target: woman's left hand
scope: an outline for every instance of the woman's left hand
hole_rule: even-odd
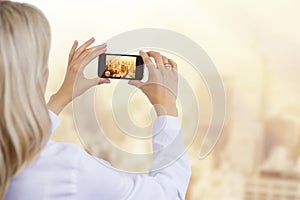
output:
[[[70,52],[69,57],[68,66],[64,81],[62,85],[58,91],[51,97],[48,106],[50,110],[58,115],[68,103],[69,103],[75,98],[79,96],[92,87],[104,83],[110,83],[109,79],[104,78],[100,78],[88,79],[84,76],[84,70],[87,65],[94,59],[98,56],[106,52],[106,43],[100,45],[88,48],[92,44],[94,43],[95,39],[91,38],[78,48],[78,43],[79,42],[75,41]]]

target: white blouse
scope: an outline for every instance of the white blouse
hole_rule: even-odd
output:
[[[136,174],[117,171],[112,168],[107,166],[107,162],[98,158],[91,156],[78,146],[73,144],[49,141],[38,158],[17,175],[11,182],[4,200],[98,200],[117,200],[121,199],[166,200],[185,199],[186,192],[191,173],[189,161],[184,151],[184,147],[181,132],[180,121],[177,117],[167,116],[159,116],[154,123],[153,128],[153,137],[152,141],[154,154],[152,163],[148,175]],[[61,119],[49,110],[52,123],[52,131],[57,127]],[[157,170],[151,170],[159,168],[171,162],[168,166]],[[105,163],[102,166],[99,162]]]

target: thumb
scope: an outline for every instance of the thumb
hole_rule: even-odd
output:
[[[127,84],[132,85],[138,88],[142,87],[144,84],[144,83],[138,80],[131,80],[127,82],[129,83]]]
[[[89,81],[92,86],[99,85],[105,83],[110,83],[110,80],[107,78],[93,78],[95,79],[90,79]]]
[[[98,79],[99,81],[98,80],[98,85],[105,83],[108,84],[106,83],[110,83],[110,80],[107,78],[102,78]]]

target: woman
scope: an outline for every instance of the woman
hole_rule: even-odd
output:
[[[45,104],[44,95],[48,78],[48,60],[50,44],[50,28],[48,22],[42,12],[30,5],[6,1],[0,1],[0,92],[1,96],[0,107],[0,143],[1,147],[0,158],[0,199],[10,200],[27,199],[31,200],[42,199],[184,199],[190,176],[190,167],[186,155],[179,156],[184,149],[176,106],[177,86],[177,67],[175,62],[155,52],[140,53],[149,71],[149,80],[145,83],[138,81],[132,81],[128,83],[141,89],[155,108],[158,117],[154,124],[153,148],[155,152],[151,169],[148,176],[137,174],[131,174],[117,171],[98,164],[104,160],[92,157],[76,145],[65,143],[57,143],[49,140],[50,135],[59,123],[59,114],[67,104],[93,86],[105,83],[109,83],[109,79],[88,79],[84,77],[83,71],[87,64],[106,51],[106,44],[90,47],[95,42],[94,37],[78,47],[78,41],[75,41],[70,52],[67,71],[64,82],[60,88],[50,99],[49,103]],[[79,82],[73,91],[75,80]],[[150,56],[154,58],[156,63],[151,62]]]

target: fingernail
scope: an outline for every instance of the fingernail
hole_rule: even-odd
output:
[[[95,37],[93,37],[89,40],[95,40]]]

